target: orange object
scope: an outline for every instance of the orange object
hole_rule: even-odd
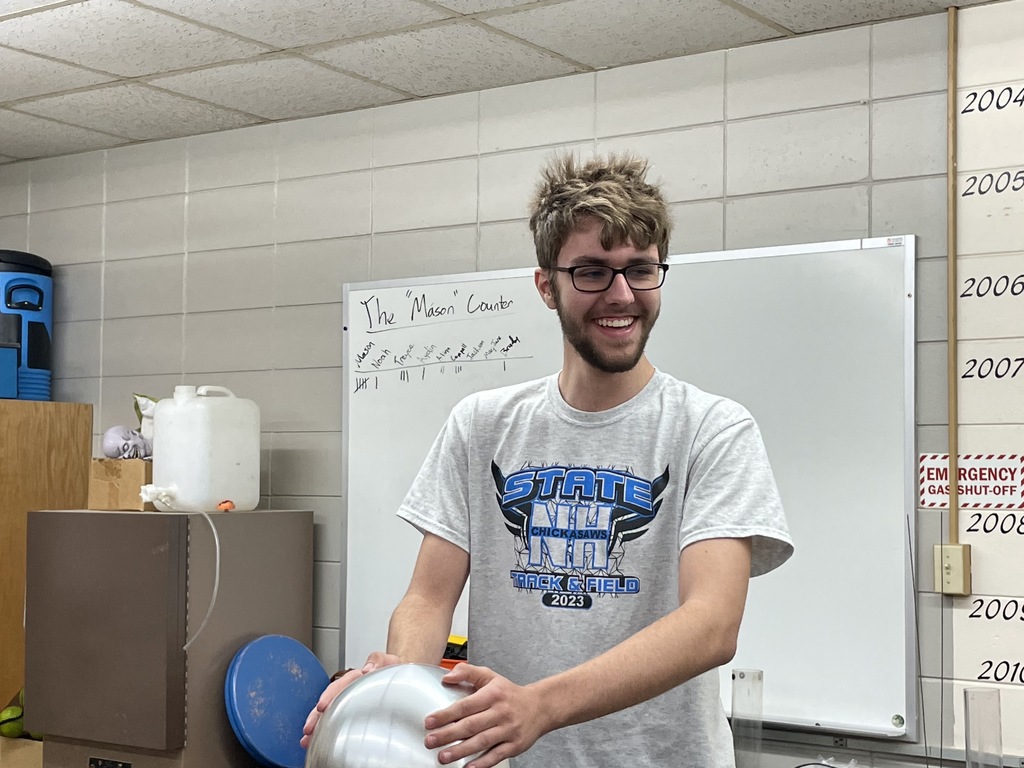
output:
[[[217,509],[221,511],[230,511],[234,509],[235,505],[233,501],[229,500],[223,500],[217,505]]]
[[[448,670],[452,670],[459,664],[465,663],[465,660],[459,659],[441,659],[440,666]]]

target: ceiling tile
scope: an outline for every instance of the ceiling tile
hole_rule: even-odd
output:
[[[715,0],[688,0],[684,3],[674,0],[570,0],[569,2],[488,18],[487,24],[591,66],[615,66],[720,49],[779,36],[779,32]]]
[[[0,48],[0,72],[5,73],[0,81],[0,102],[4,102],[68,90],[109,81],[110,77],[91,72],[72,66],[52,61],[20,51],[7,48]]]
[[[265,47],[206,29],[161,13],[116,0],[91,0],[84,2],[50,9],[0,22],[0,44],[65,60],[77,64],[125,76],[136,76],[204,65],[221,61],[249,57],[265,51]]]
[[[211,2],[207,0],[141,0],[146,5],[159,8],[266,43],[282,48],[287,48],[322,43],[393,30],[446,18],[450,15],[410,0],[326,0],[250,0],[243,2]]]
[[[0,19],[9,15],[57,4],[60,0],[0,0]]]
[[[304,117],[354,109],[401,100],[404,96],[389,89],[377,86],[296,57],[277,57],[241,64],[226,65],[152,80],[153,85],[271,119]]]
[[[743,6],[797,33],[816,31],[879,20],[941,11],[950,3],[943,0],[860,0],[854,3],[847,0],[819,0],[811,4],[803,0],[739,0]],[[957,2],[957,6],[967,3]]]
[[[534,3],[536,0],[439,0],[437,4],[456,12],[464,14],[469,14],[508,8]]]
[[[87,128],[126,136],[138,140],[162,139],[239,127],[258,122],[256,118],[208,105],[139,84],[129,83],[45,98],[17,105],[18,110]]]
[[[5,153],[20,159],[49,156],[110,147],[126,143],[127,139],[120,138],[4,109],[0,109],[0,133]]]
[[[540,79],[573,72],[578,70],[561,60],[510,40],[469,22],[454,22],[433,27],[324,48],[308,54],[328,63],[421,96],[488,88]]]

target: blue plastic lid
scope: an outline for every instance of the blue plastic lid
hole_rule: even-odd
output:
[[[300,642],[282,635],[267,635],[247,643],[234,656],[225,678],[225,702],[229,720],[238,740],[252,757],[264,768],[303,768],[306,753],[299,743],[306,718],[329,681],[329,676],[313,653]]]

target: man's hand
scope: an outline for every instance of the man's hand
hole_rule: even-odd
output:
[[[448,764],[477,753],[484,753],[467,768],[491,768],[506,759],[523,753],[551,728],[547,723],[546,713],[535,689],[517,685],[487,668],[463,663],[458,665],[442,679],[447,684],[468,683],[475,688],[475,692],[443,710],[430,714],[425,720],[425,726],[429,732],[425,740],[426,747],[432,749],[461,741],[439,753],[439,763]]]
[[[356,680],[377,668],[396,664],[400,662],[399,657],[381,652],[375,652],[370,654],[362,669],[354,669],[328,685],[318,700],[317,704],[309,714],[303,728],[303,735],[300,740],[301,748],[307,748],[317,723],[332,701],[347,687]]]

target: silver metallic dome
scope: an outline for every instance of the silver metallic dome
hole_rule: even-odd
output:
[[[473,692],[469,685],[452,686],[441,684],[441,678],[448,672],[444,668],[421,664],[400,664],[377,669],[353,682],[329,705],[317,725],[308,748],[304,768],[439,768],[437,757],[440,749],[428,750],[423,743],[426,733],[423,723],[427,715],[446,707]],[[462,768],[471,761],[472,757],[448,764],[454,768]]]

